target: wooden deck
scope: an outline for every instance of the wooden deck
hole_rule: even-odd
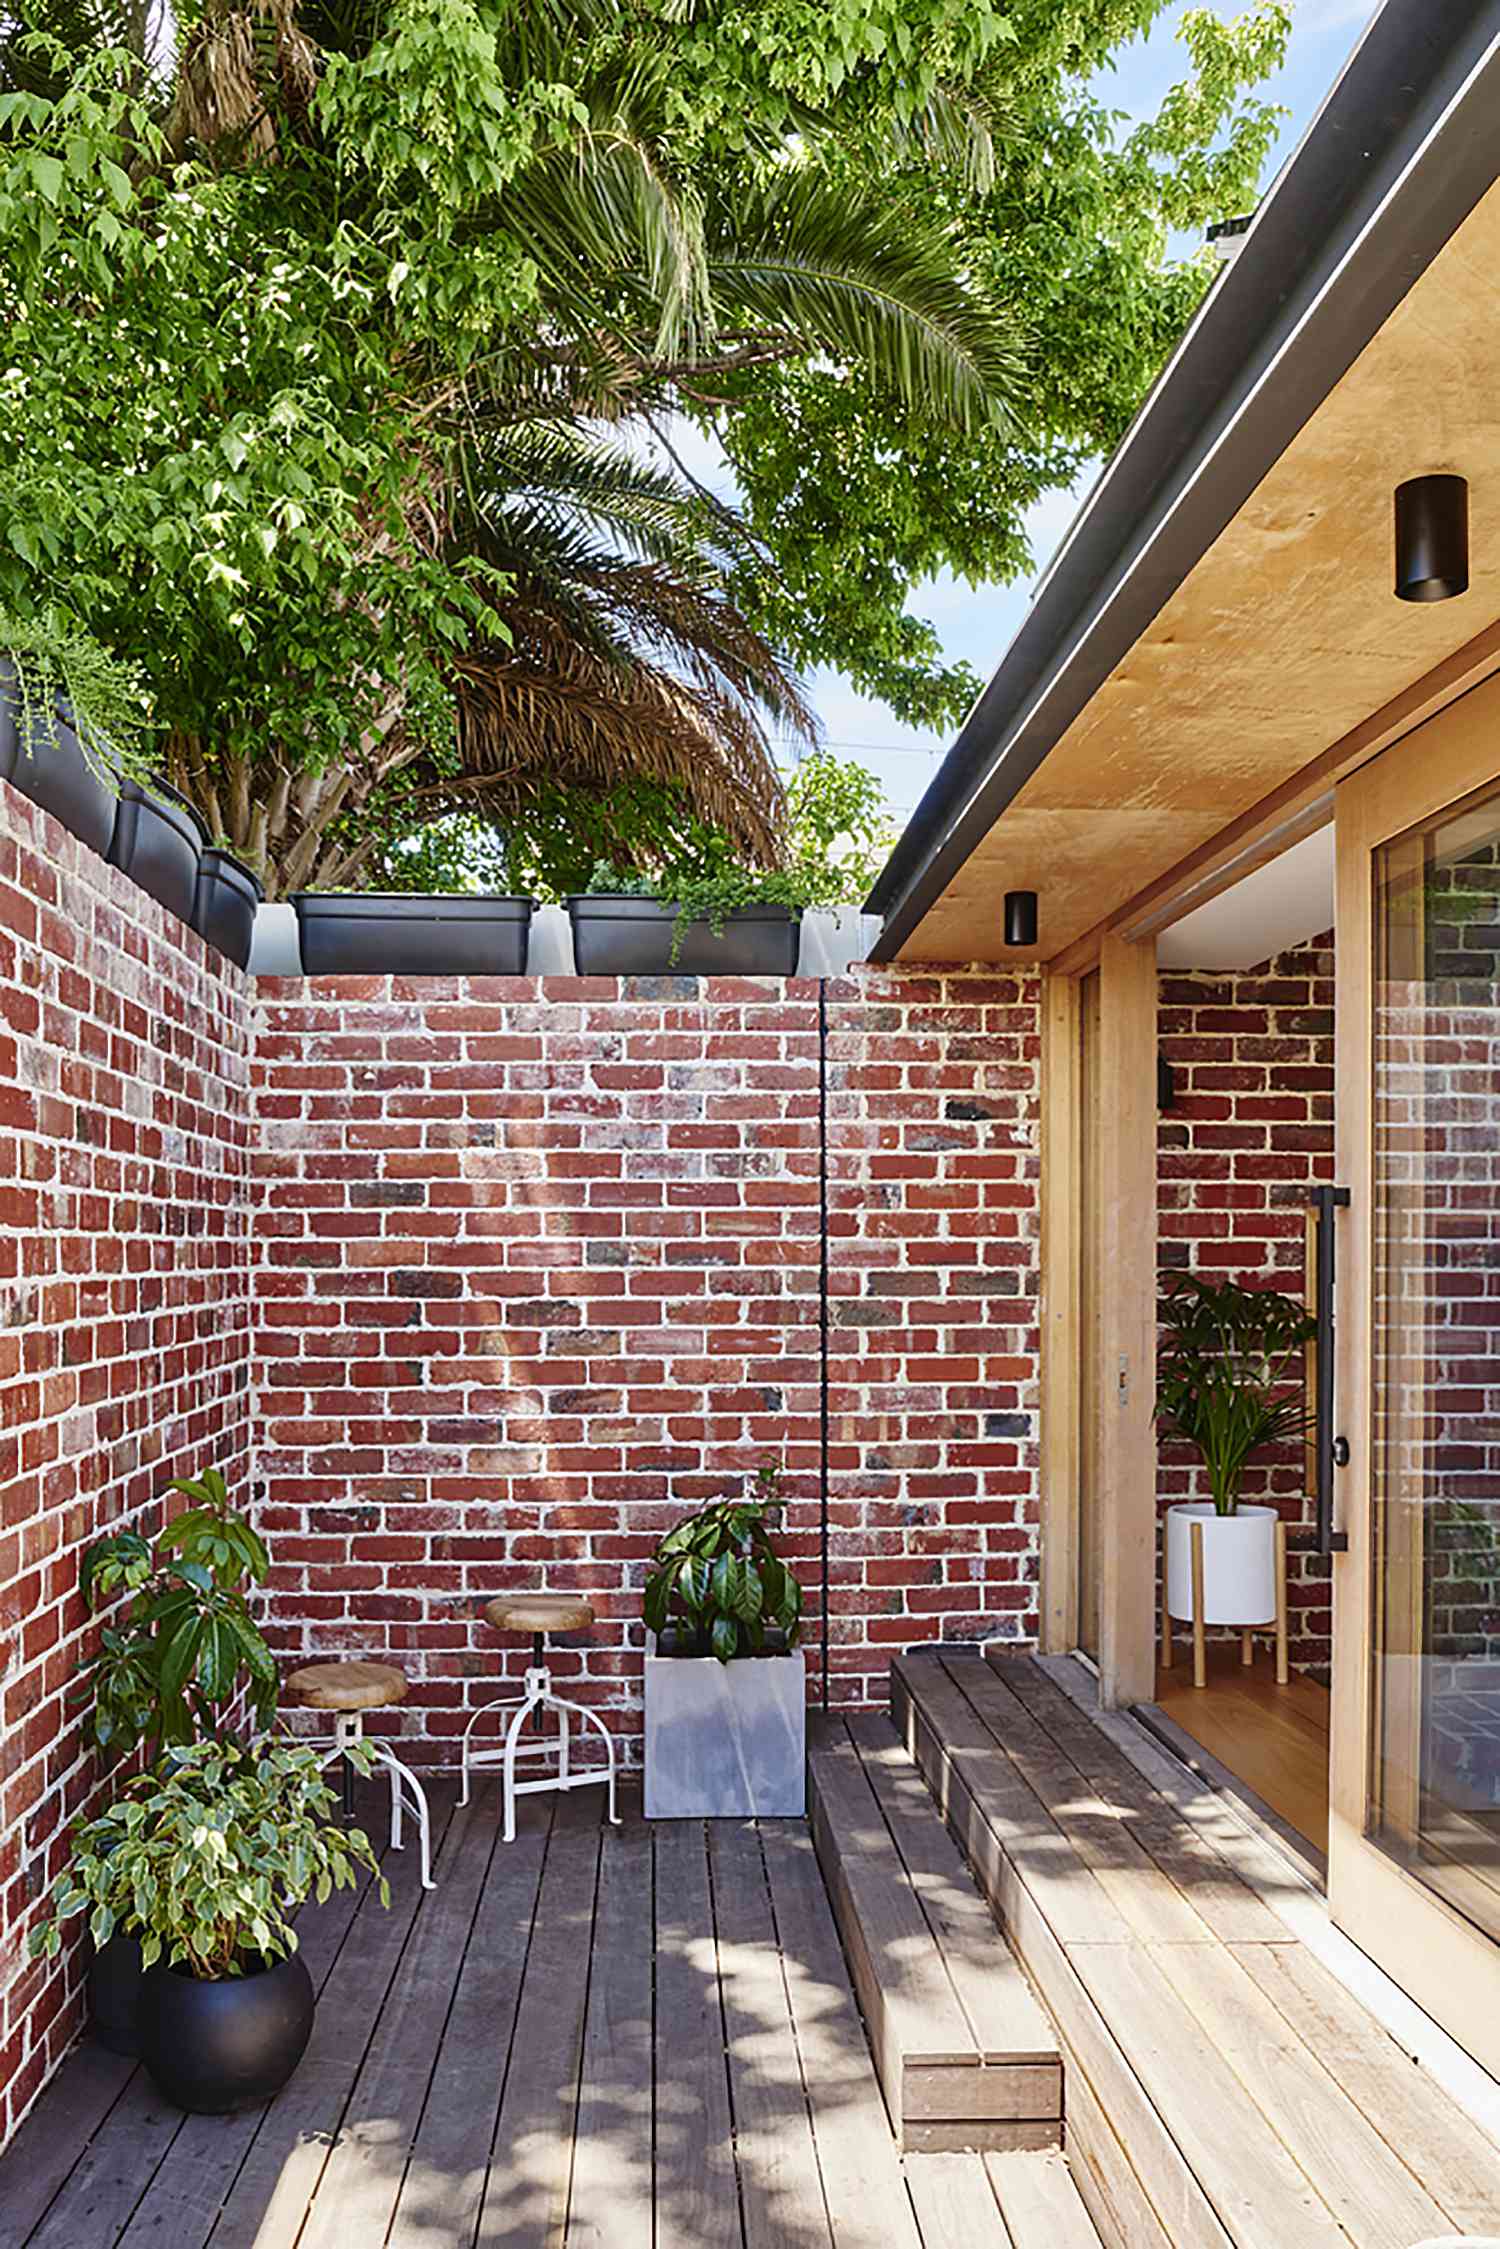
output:
[[[896,1721],[1057,2029],[1063,2053],[1067,2152],[1100,2236],[1115,2249],[1389,2249],[1457,2234],[1500,2235],[1500,2149],[1299,1937],[1294,1923],[1322,1907],[1292,1869],[1260,1879],[1276,1855],[1228,1818],[1191,1810],[1164,1771],[1160,1788],[1121,1744],[1126,1736],[1081,1706],[1044,1663],[1026,1657],[933,1650],[899,1658],[892,1671]]]
[[[648,1825],[630,1808],[621,1829],[602,1828],[599,1792],[528,1801],[516,1844],[499,1843],[493,1790],[462,1811],[444,1787],[434,1791],[438,1888],[423,1898],[411,1850],[386,1856],[395,1895],[388,1914],[367,1891],[308,1914],[303,1947],[321,1994],[313,2041],[293,2082],[269,2107],[229,2118],[185,2118],[162,2101],[141,2069],[80,2044],[0,2162],[0,2249],[454,2249],[471,2244],[618,2249],[1098,2249],[1058,2153],[897,2154],[809,1833],[803,1822]]]
[[[1251,1667],[1242,1666],[1237,1646],[1214,1646],[1209,1649],[1208,1683],[1204,1689],[1194,1689],[1190,1664],[1179,1661],[1172,1670],[1159,1670],[1155,1709],[1313,1848],[1319,1859],[1326,1859],[1328,1834],[1330,1697],[1328,1689],[1295,1672],[1284,1687],[1276,1683],[1273,1658],[1259,1650]]]

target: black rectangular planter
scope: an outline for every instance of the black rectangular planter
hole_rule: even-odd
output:
[[[77,838],[102,857],[109,853],[116,820],[117,794],[96,753],[92,760],[86,755],[75,728],[71,709],[62,695],[55,696],[50,717],[36,720],[30,745],[22,741],[20,696],[13,663],[0,657],[0,776],[57,819]]]
[[[720,935],[706,921],[691,920],[682,931],[682,942],[673,958],[680,914],[670,902],[621,894],[598,893],[571,896],[566,900],[572,928],[575,971],[581,975],[710,975],[791,977],[797,972],[802,916],[785,906],[761,905],[738,909],[725,916]]]
[[[210,847],[201,854],[191,925],[208,943],[243,969],[248,965],[257,910],[264,896],[264,888],[253,872],[229,852]]]
[[[189,925],[193,925],[199,864],[206,837],[200,819],[188,802],[159,782],[151,790],[128,778],[121,781],[119,802],[109,859],[150,895]]]
[[[528,897],[354,893],[299,893],[290,900],[297,912],[303,971],[308,975],[375,974],[470,976],[524,975],[534,901]]]

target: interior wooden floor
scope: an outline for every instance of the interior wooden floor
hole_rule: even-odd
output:
[[[1252,1667],[1242,1666],[1238,1644],[1210,1644],[1208,1684],[1201,1690],[1193,1687],[1190,1655],[1184,1648],[1171,1670],[1158,1668],[1156,1706],[1320,1853],[1326,1855],[1328,1832],[1329,1690],[1294,1671],[1286,1687],[1277,1686],[1272,1655],[1258,1646]]]
[[[1059,2153],[898,2155],[806,1823],[647,1823],[628,1801],[620,1828],[602,1824],[602,1790],[523,1800],[516,1844],[500,1843],[494,1789],[457,1809],[451,1784],[432,1787],[437,1889],[422,1895],[414,1850],[385,1854],[394,1897],[387,1913],[367,1887],[307,1913],[303,1949],[320,1994],[313,2040],[294,2078],[271,2104],[230,2117],[183,2117],[158,2095],[144,2070],[82,2040],[0,2159],[0,2249],[454,2249],[478,2243],[562,2249],[989,2249],[989,2244],[1064,2247],[1045,2215]],[[1019,2230],[1012,2210],[1036,2207],[1040,2229]]]

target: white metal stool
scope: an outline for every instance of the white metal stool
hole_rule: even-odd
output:
[[[303,1707],[335,1715],[334,1738],[321,1761],[325,1767],[338,1759],[341,1769],[341,1790],[345,1813],[353,1813],[353,1768],[346,1753],[351,1743],[364,1742],[375,1762],[388,1772],[390,1791],[390,1841],[393,1848],[403,1848],[403,1792],[409,1795],[418,1826],[422,1888],[435,1889],[430,1869],[430,1817],[423,1787],[384,1739],[363,1734],[364,1711],[404,1702],[408,1683],[404,1672],[394,1665],[359,1661],[337,1661],[308,1665],[290,1674],[285,1683],[286,1694]]]
[[[515,1839],[515,1801],[520,1794],[603,1785],[608,1789],[608,1820],[619,1825],[615,1801],[615,1754],[611,1733],[592,1709],[554,1694],[545,1659],[544,1638],[547,1633],[584,1631],[594,1623],[591,1604],[575,1597],[540,1594],[499,1598],[487,1604],[484,1617],[496,1631],[529,1633],[532,1637],[532,1661],[525,1673],[521,1700],[500,1697],[477,1706],[464,1729],[461,1744],[461,1805],[469,1801],[471,1771],[498,1768],[503,1771],[504,1840]],[[596,1729],[604,1742],[605,1764],[573,1771],[571,1726],[575,1718]],[[476,1748],[470,1739],[480,1718],[509,1711],[502,1739],[490,1748]],[[555,1761],[555,1769],[537,1778],[517,1780],[517,1765],[527,1760]],[[544,1711],[557,1715],[557,1733],[541,1734]],[[523,1739],[529,1719],[542,1738]]]

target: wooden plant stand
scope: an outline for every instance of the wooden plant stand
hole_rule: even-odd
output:
[[[1276,1684],[1285,1686],[1289,1681],[1287,1582],[1287,1533],[1284,1521],[1278,1520],[1275,1526],[1276,1615],[1270,1627],[1241,1627],[1241,1662],[1247,1668],[1253,1663],[1256,1630],[1273,1630],[1275,1638]],[[1192,1597],[1193,1686],[1200,1689],[1207,1685],[1207,1649],[1204,1610],[1203,1524],[1198,1520],[1190,1524]],[[1174,1661],[1172,1619],[1168,1609],[1166,1561],[1163,1550],[1161,1612],[1161,1660],[1163,1668],[1172,1669]]]

